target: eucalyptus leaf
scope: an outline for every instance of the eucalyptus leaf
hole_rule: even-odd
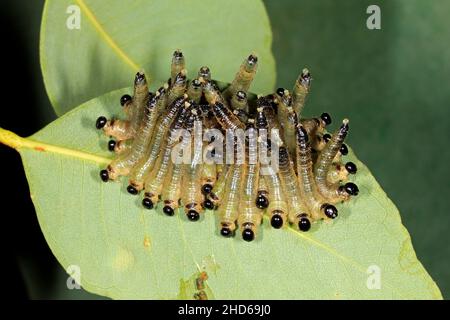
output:
[[[97,0],[48,0],[45,5],[42,21],[40,51],[42,73],[49,98],[57,114],[61,115],[88,100],[113,90],[128,86],[135,72],[142,68],[152,75],[150,79],[155,86],[159,86],[168,79],[168,72],[172,54],[175,49],[181,49],[186,57],[188,74],[192,78],[201,66],[206,65],[210,67],[214,78],[231,82],[242,60],[252,52],[257,53],[261,62],[258,75],[252,86],[252,91],[257,93],[271,91],[275,83],[275,62],[271,51],[272,37],[269,20],[264,6],[260,0],[232,0],[228,1],[196,0],[145,1]]]
[[[125,93],[130,93],[132,89],[128,88],[109,93],[86,103],[58,119],[31,137],[24,139],[0,128],[0,141],[17,149],[21,155],[41,228],[50,247],[58,260],[65,269],[79,267],[81,286],[90,292],[118,299],[128,298],[151,299],[193,299],[196,292],[195,280],[203,270],[208,274],[205,291],[209,299],[442,299],[440,291],[416,257],[409,234],[402,224],[398,211],[363,164],[350,152],[347,159],[356,163],[359,169],[354,181],[360,186],[360,194],[349,202],[338,206],[340,217],[329,223],[317,222],[308,233],[301,233],[289,227],[282,230],[272,229],[267,221],[263,224],[261,236],[249,244],[238,237],[229,240],[218,235],[214,213],[208,210],[199,222],[188,222],[182,212],[172,217],[165,216],[160,209],[148,211],[141,206],[139,197],[129,195],[125,190],[128,181],[101,183],[98,173],[110,160],[111,155],[107,151],[107,139],[95,127],[95,120],[99,115],[120,116],[119,97]]]

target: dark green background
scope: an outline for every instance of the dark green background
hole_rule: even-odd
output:
[[[370,0],[266,0],[266,4],[273,29],[273,50],[277,63],[277,85],[291,88],[300,70],[307,65],[314,77],[313,88],[305,113],[312,116],[327,110],[336,122],[345,117],[350,118],[351,132],[348,142],[362,161],[366,163],[389,196],[399,208],[403,221],[411,235],[417,255],[440,288],[445,298],[450,296],[450,233],[449,197],[450,193],[450,151],[447,143],[450,137],[449,117],[450,113],[450,1],[446,0]],[[30,101],[37,102],[40,112],[34,121],[38,129],[53,119],[54,115],[45,93],[40,73],[38,52],[40,20],[43,1],[9,1],[2,10],[14,28],[24,51],[22,55],[32,76]],[[35,251],[18,249],[18,256],[31,298],[85,298],[94,296],[82,291],[65,289],[65,275],[62,269],[54,266],[55,262],[48,249],[41,249],[39,260]],[[371,3],[381,6],[382,30],[367,30],[366,25],[366,9]],[[42,281],[42,276],[50,270],[41,266],[42,254],[51,262],[53,275]],[[43,236],[35,232],[36,241],[43,241]]]

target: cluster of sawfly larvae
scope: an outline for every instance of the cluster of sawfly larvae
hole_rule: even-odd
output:
[[[135,78],[133,96],[123,95],[119,101],[126,115],[127,120],[97,118],[96,128],[103,130],[105,135],[115,139],[108,142],[108,149],[117,155],[105,169],[100,171],[100,178],[105,182],[127,175],[129,182],[127,189],[130,194],[136,195],[143,191],[142,205],[149,210],[161,206],[165,214],[171,216],[180,208],[192,222],[199,220],[205,209],[216,210],[220,234],[225,237],[231,237],[239,230],[244,240],[251,241],[256,237],[264,216],[268,216],[271,226],[278,229],[289,224],[301,231],[308,231],[313,223],[320,220],[335,219],[339,213],[334,205],[358,194],[358,188],[353,182],[346,182],[349,174],[356,174],[356,165],[351,162],[343,163],[341,158],[349,152],[344,142],[349,128],[347,119],[343,120],[339,128],[331,135],[324,128],[332,122],[329,114],[323,113],[319,118],[303,119],[301,115],[310,87],[312,78],[308,70],[304,69],[296,81],[292,92],[280,87],[275,93],[264,96],[255,96],[248,91],[257,69],[258,59],[253,53],[243,61],[232,83],[224,87],[212,80],[209,67],[201,67],[196,78],[188,81],[185,66],[185,59],[181,51],[177,50],[173,54],[170,79],[154,93],[150,93],[144,72],[138,72]],[[175,144],[192,144],[195,140],[172,135],[173,130],[182,129],[192,132],[196,121],[201,121],[203,128],[220,130],[253,129],[278,130],[278,171],[270,165],[249,161],[249,148],[245,147],[245,160],[239,164],[221,164],[198,161],[198,155],[194,154],[190,164],[171,162],[171,155]],[[273,152],[273,141],[268,140],[266,145],[269,152]],[[206,146],[212,140],[201,142]],[[214,149],[209,151],[214,158]]]

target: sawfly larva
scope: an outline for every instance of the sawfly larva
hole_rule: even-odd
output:
[[[125,119],[108,119],[103,116],[96,119],[95,126],[110,138],[105,143],[115,157],[100,174],[102,181],[115,180],[121,176],[129,176],[128,193],[136,194],[145,189],[142,205],[148,209],[156,208],[161,200],[163,213],[172,217],[181,206],[189,221],[199,220],[205,209],[213,210],[217,216],[220,234],[226,237],[233,236],[238,229],[245,242],[256,239],[265,213],[269,219],[271,226],[278,229],[293,224],[296,230],[304,232],[310,230],[312,224],[323,219],[336,219],[338,212],[334,204],[348,200],[360,191],[355,183],[347,181],[349,176],[357,172],[356,163],[341,161],[350,152],[344,142],[348,129],[348,119],[331,135],[325,131],[332,122],[328,112],[313,118],[301,117],[311,86],[312,77],[308,69],[304,69],[296,80],[292,92],[283,88],[264,95],[254,95],[249,90],[258,68],[258,57],[253,53],[243,60],[235,77],[228,86],[212,79],[210,68],[202,66],[193,80],[187,78],[185,57],[179,49],[173,53],[168,81],[153,94],[149,92],[147,80],[142,70],[135,75],[133,95],[123,94],[119,100]],[[203,279],[197,281],[196,299],[205,299]],[[278,166],[273,164],[274,156],[278,159]],[[250,140],[257,141],[251,147]]]

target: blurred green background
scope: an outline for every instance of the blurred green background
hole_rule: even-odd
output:
[[[400,210],[403,222],[409,231],[418,257],[440,288],[445,299],[450,297],[450,245],[450,215],[447,211],[450,193],[450,152],[447,142],[450,137],[450,127],[447,120],[450,114],[450,1],[446,0],[370,0],[266,0],[266,4],[273,30],[273,50],[277,63],[277,85],[290,88],[304,65],[310,69],[314,79],[312,92],[305,110],[306,115],[315,115],[328,111],[336,122],[345,117],[350,119],[351,132],[349,142],[359,158],[365,162],[386,192]],[[39,112],[35,119],[36,127],[40,128],[55,118],[54,114],[45,92],[40,72],[38,51],[40,20],[44,0],[23,1],[6,1],[2,13],[15,31],[24,51],[25,62],[33,75],[30,85],[32,94],[26,98],[38,104]],[[81,290],[67,290],[65,272],[59,267],[47,248],[37,253],[32,250],[19,250],[17,254],[30,298],[98,298]],[[371,3],[381,7],[381,30],[368,30],[366,9]],[[35,241],[45,241],[39,232],[34,232]],[[42,261],[46,259],[50,261],[43,268]],[[51,276],[42,277],[50,272]]]

